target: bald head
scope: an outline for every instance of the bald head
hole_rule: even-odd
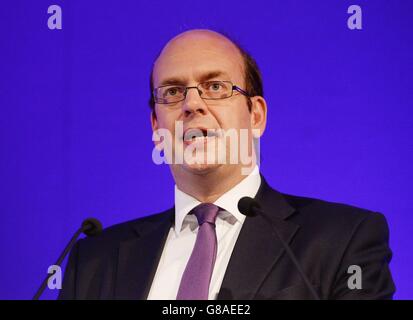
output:
[[[210,30],[189,30],[178,35],[170,40],[164,47],[155,62],[154,67],[155,72],[160,68],[165,67],[165,64],[176,61],[180,56],[185,59],[189,59],[186,62],[194,60],[199,60],[198,56],[200,55],[205,58],[215,58],[220,59],[224,58],[237,63],[239,68],[243,71],[243,58],[241,53],[237,46],[230,40],[221,34]]]
[[[191,29],[193,30],[188,30],[177,35],[170,40],[164,47],[165,48],[166,48],[171,44],[177,41],[186,39],[189,40],[194,40],[199,42],[203,40],[209,40],[211,39],[219,41],[225,42],[231,45],[234,45],[232,41],[227,37],[222,34],[212,30],[204,29]]]
[[[227,37],[215,31],[202,29],[196,29],[183,32],[174,37],[165,45],[154,63],[150,82],[151,95],[150,106],[154,110],[154,103],[152,95],[153,88],[172,83],[190,86],[196,85],[204,80],[212,80],[207,77],[216,75],[220,80],[228,80],[243,88],[252,96],[263,95],[261,75],[253,58],[243,49],[233,41]]]

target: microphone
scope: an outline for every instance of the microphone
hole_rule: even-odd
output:
[[[320,300],[319,296],[310,282],[308,278],[305,274],[290,247],[283,239],[280,235],[276,227],[276,226],[266,213],[262,210],[260,204],[254,199],[250,197],[244,197],[239,200],[238,204],[238,208],[241,213],[247,216],[252,216],[261,215],[272,227],[273,232],[280,241],[287,254],[292,261],[306,285],[315,300]]]
[[[66,256],[70,251],[81,233],[83,233],[87,236],[96,236],[100,234],[103,230],[102,225],[100,221],[94,218],[88,218],[83,221],[80,228],[74,234],[71,239],[62,252],[57,261],[54,265],[60,266]],[[42,283],[32,300],[38,300],[44,291],[47,285],[48,279],[54,274],[48,274],[44,281]]]

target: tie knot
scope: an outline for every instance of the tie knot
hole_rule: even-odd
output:
[[[211,224],[215,225],[215,222],[219,209],[220,208],[212,203],[201,203],[200,205],[196,206],[193,210],[193,212],[197,218],[198,222],[200,226],[205,222],[211,223]]]

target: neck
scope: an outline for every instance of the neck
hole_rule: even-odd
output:
[[[241,174],[241,170],[239,166],[234,166],[224,165],[217,168],[197,172],[186,170],[181,167],[171,168],[177,187],[182,191],[190,195],[203,203],[207,202],[212,203],[214,202],[225,193],[246,178],[247,176]]]

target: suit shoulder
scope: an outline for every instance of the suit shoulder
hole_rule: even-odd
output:
[[[157,225],[157,223],[160,223],[165,220],[172,209],[170,209],[159,213],[153,214],[124,222],[110,226],[104,229],[100,235],[93,237],[88,237],[80,240],[82,247],[97,249],[100,247],[106,250],[114,246],[117,246],[121,242],[129,239],[136,236],[135,232],[137,227],[144,224],[153,225]]]
[[[296,209],[294,214],[291,216],[291,220],[301,226],[304,234],[322,243],[328,243],[336,246],[342,244],[345,246],[351,241],[355,234],[366,233],[370,236],[379,239],[387,239],[389,231],[387,221],[383,214],[366,209],[346,204],[334,202],[319,199],[283,194],[284,198],[290,205]]]
[[[290,206],[294,208],[299,212],[306,216],[311,216],[312,219],[329,220],[333,220],[338,223],[344,221],[358,221],[360,222],[366,219],[374,219],[385,220],[384,215],[378,212],[352,205],[324,200],[315,198],[306,197],[287,194],[283,194],[283,196]]]

